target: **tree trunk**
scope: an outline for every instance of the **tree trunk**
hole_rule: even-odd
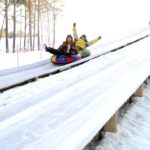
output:
[[[13,53],[15,53],[15,51],[16,45],[15,47],[16,41],[16,0],[14,0],[14,9],[13,22]]]
[[[33,50],[35,50],[35,37],[36,37],[35,33],[36,21],[36,1],[34,1],[34,22],[33,35]]]
[[[27,21],[27,10],[25,5],[25,18],[24,23],[25,21],[24,28],[24,51],[26,48],[26,33]]]
[[[2,24],[0,34],[0,41],[3,33],[3,25],[4,27],[5,17],[7,16],[4,15]]]
[[[55,32],[56,28],[55,30],[56,26],[56,14],[55,10],[56,12],[55,8],[56,10],[55,3],[57,1],[54,0],[53,14],[53,47],[55,47],[55,40],[56,36]]]
[[[54,12],[53,15],[53,47],[55,47],[55,40],[56,36],[55,32],[56,28],[55,30],[56,24],[56,17]]]
[[[22,51],[22,10],[20,6],[20,18],[21,18],[20,22],[21,20],[20,25],[20,51]]]
[[[48,12],[48,11],[47,9],[47,14],[48,18],[47,23],[47,28],[48,40],[48,45],[51,45],[51,35],[50,32],[51,34],[50,27],[50,17],[48,16],[50,16]]]
[[[29,29],[30,43],[30,50],[32,50],[32,29],[31,16],[31,0],[28,0],[28,4],[29,16]]]
[[[38,0],[38,15],[37,28],[38,32],[37,35],[38,37],[37,38],[38,50],[40,50],[40,23],[39,25],[40,21],[40,0]]]
[[[5,9],[6,23],[6,32],[5,30],[6,36],[6,53],[9,53],[9,49],[8,36],[8,0],[5,0]]]

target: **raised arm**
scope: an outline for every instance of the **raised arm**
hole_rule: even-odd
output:
[[[87,43],[88,46],[90,46],[94,44],[99,41],[102,37],[100,35],[99,37]]]
[[[73,31],[72,29],[73,33],[73,37],[75,42],[79,39],[78,34],[77,36],[76,23],[74,23],[73,26]]]

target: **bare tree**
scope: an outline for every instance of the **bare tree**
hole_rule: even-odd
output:
[[[62,12],[63,4],[62,5],[62,0],[54,0],[50,3],[52,4],[51,7],[53,19],[53,47],[55,47],[56,35],[56,20],[60,12]]]
[[[36,1],[34,1],[34,10],[33,23],[34,27],[33,28],[33,50],[35,50],[35,42],[36,32],[35,34],[36,30]]]
[[[21,18],[20,23],[20,52],[22,49],[22,10],[20,6],[20,20]]]
[[[40,50],[40,46],[42,42],[46,39],[42,38],[46,35],[50,43],[50,37],[52,37],[53,45],[54,46],[55,46],[56,32],[56,22],[58,15],[62,10],[62,0],[8,0],[3,0],[3,3],[5,7],[5,13],[4,15],[5,21],[6,47],[6,52],[9,52],[9,48],[8,37],[9,36],[8,29],[8,5],[8,1],[9,1],[10,6],[13,6],[13,20],[9,22],[10,24],[13,21],[13,32],[10,33],[10,36],[12,33],[13,37],[13,52],[15,52],[16,38],[16,36],[20,35],[20,37],[22,35],[21,31],[18,35],[17,28],[18,23],[20,23],[20,30],[23,30],[22,29],[22,23],[18,16],[17,6],[25,6],[24,7],[23,11],[21,7],[20,8],[20,14],[18,15],[22,16],[22,12],[24,13],[24,29],[23,33],[24,37],[24,49],[28,48],[27,47],[27,36],[29,36],[29,47],[31,50],[35,48],[35,43],[38,43],[37,44],[38,50]],[[37,41],[35,42],[35,37],[37,37]],[[21,37],[20,38],[20,44],[21,42]],[[20,45],[20,50],[21,48],[21,43]],[[51,33],[51,29],[53,30]],[[32,32],[33,30],[33,34],[32,36]],[[4,20],[3,23],[1,24],[4,24]]]
[[[38,50],[40,50],[40,0],[38,0],[38,11],[37,15],[38,15],[37,28],[37,35],[38,37],[37,38]]]
[[[29,30],[30,44],[30,49],[31,51],[33,47],[32,46],[32,28],[31,15],[31,0],[28,0],[28,4],[29,18]]]
[[[3,28],[5,19],[6,16],[4,15],[1,28],[0,35],[0,41],[2,36],[3,32]]]
[[[24,23],[24,51],[26,47],[26,36],[27,22],[27,9],[25,5],[24,18],[25,16]]]
[[[5,0],[5,23],[6,27],[5,31],[6,35],[6,53],[10,52],[9,51],[9,47],[8,38],[8,0]]]
[[[13,53],[15,53],[15,47],[16,49],[15,43],[16,45],[16,0],[14,0],[14,8],[13,12],[14,10],[13,17]]]
[[[38,16],[38,22],[37,26],[38,32],[38,45],[40,45],[40,38],[42,41],[43,37],[41,36],[46,35],[42,32],[46,31],[47,37],[49,37],[49,41],[51,36],[52,38],[52,46],[55,47],[56,35],[56,21],[58,16],[62,10],[63,7],[62,0],[38,0],[38,11],[37,9],[38,13],[37,12]],[[47,27],[46,28],[42,25],[45,24],[47,24]],[[50,28],[52,29],[52,34],[50,29]],[[46,18],[45,21],[44,20],[44,18]],[[46,23],[43,22],[47,21]],[[50,27],[51,25],[52,27],[52,28]],[[41,20],[42,17],[42,22]],[[41,28],[40,26],[41,23]]]

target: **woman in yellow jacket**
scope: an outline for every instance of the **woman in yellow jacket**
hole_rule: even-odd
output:
[[[80,40],[78,37],[76,27],[76,23],[74,23],[73,26],[73,34],[74,40],[76,43],[76,47],[79,48],[78,53],[82,56],[80,57],[84,58],[91,55],[91,51],[88,49],[87,48],[87,47],[92,45],[99,41],[101,38],[101,36],[100,36],[97,38],[89,42],[87,40],[86,35],[82,35],[80,38]]]
[[[75,42],[80,39],[84,40],[85,42],[85,46],[87,47],[92,45],[99,41],[101,38],[101,36],[100,36],[97,38],[89,42],[88,41],[86,37],[87,36],[83,34],[80,38],[78,36],[76,27],[76,23],[74,23],[73,26],[73,37]]]

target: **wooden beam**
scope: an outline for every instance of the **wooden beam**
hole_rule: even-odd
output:
[[[141,97],[143,96],[143,83],[136,91],[134,94],[134,96]]]
[[[103,128],[104,131],[111,132],[117,132],[117,125],[118,119],[118,115],[116,112],[109,120],[105,125]]]

